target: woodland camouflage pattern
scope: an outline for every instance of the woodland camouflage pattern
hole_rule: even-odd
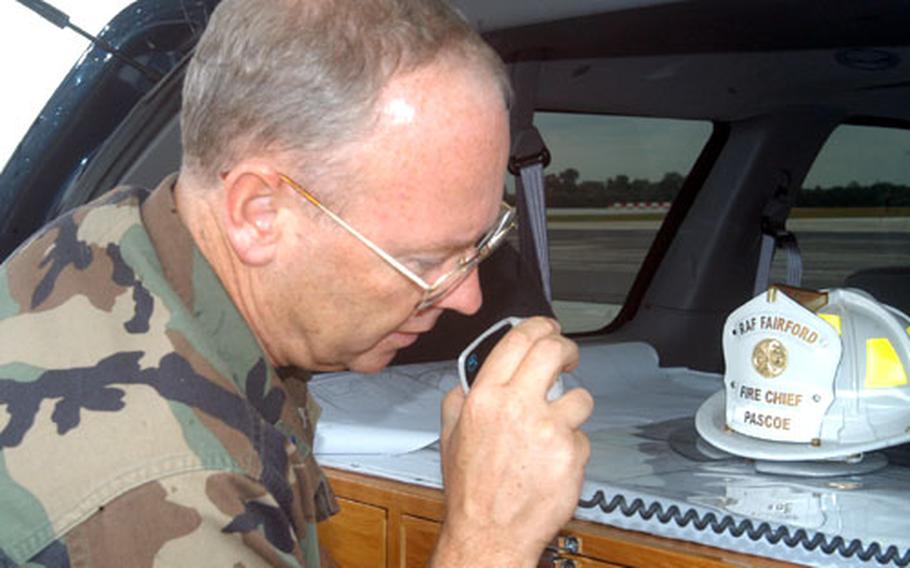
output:
[[[46,566],[319,566],[316,523],[337,511],[334,498],[311,453],[315,404],[309,403],[304,372],[272,368],[245,323],[177,216],[172,194],[173,176],[152,193],[139,188],[121,188],[51,223],[0,268],[0,567],[21,565]]]

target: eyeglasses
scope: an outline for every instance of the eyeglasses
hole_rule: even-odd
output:
[[[475,242],[468,253],[459,258],[454,269],[442,275],[430,284],[402,263],[352,227],[340,217],[321,203],[315,196],[285,174],[279,174],[280,178],[300,195],[316,207],[400,273],[423,290],[423,298],[416,304],[415,311],[423,310],[438,302],[451,292],[469,276],[472,270],[502,244],[510,230],[516,226],[514,209],[504,201],[501,205],[499,215],[489,230]]]

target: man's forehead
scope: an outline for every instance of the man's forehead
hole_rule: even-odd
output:
[[[429,256],[436,255],[446,255],[466,249],[477,242],[494,224],[500,212],[501,193],[494,193],[492,199],[487,196],[478,195],[476,200],[467,201],[454,208],[442,201],[427,200],[423,202],[407,201],[392,209],[387,214],[381,215],[383,228],[391,242],[403,253],[418,253]]]
[[[446,60],[394,78],[384,90],[377,104],[377,121],[369,136],[359,145],[354,158],[361,182],[360,189],[368,194],[360,214],[371,218],[389,242],[401,247],[419,245],[421,251],[449,251],[468,247],[484,234],[497,217],[502,196],[508,151],[508,115],[495,82],[451,61]]]

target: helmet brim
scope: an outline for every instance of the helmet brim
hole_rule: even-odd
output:
[[[720,390],[705,401],[698,409],[695,419],[696,429],[700,436],[715,447],[735,455],[760,460],[787,461],[830,460],[843,459],[859,454],[910,441],[910,433],[902,436],[856,443],[839,443],[832,441],[826,441],[818,446],[807,443],[779,442],[764,440],[744,435],[726,427],[725,416],[725,390]]]

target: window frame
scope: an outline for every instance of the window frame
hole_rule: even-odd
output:
[[[615,317],[596,329],[566,333],[572,339],[580,339],[603,336],[618,331],[635,317],[648,288],[692,205],[729,139],[731,127],[728,123],[709,118],[637,115],[603,112],[594,112],[545,108],[537,108],[534,113],[556,113],[566,115],[572,115],[639,119],[697,121],[709,124],[711,129],[704,144],[683,180],[683,184],[673,201],[642,259],[637,272]]]

